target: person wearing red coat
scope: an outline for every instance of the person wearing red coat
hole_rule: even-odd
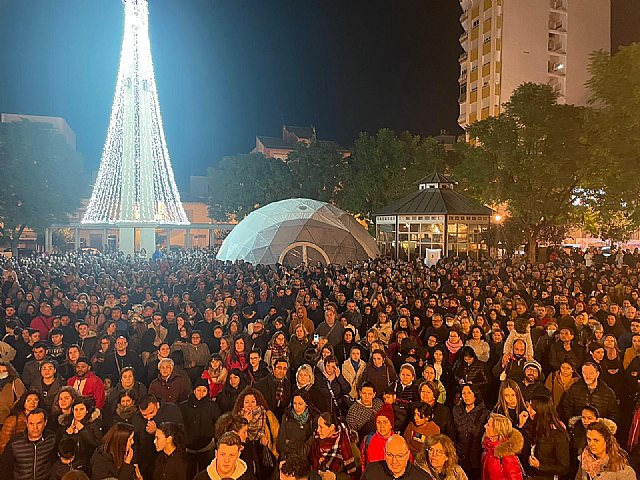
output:
[[[511,420],[507,417],[498,414],[492,413],[485,427],[485,435],[482,443],[484,451],[481,458],[482,480],[523,480],[523,471],[518,456],[523,447],[524,441],[522,434],[517,430],[512,427]]]
[[[95,408],[102,409],[105,403],[105,395],[103,381],[91,371],[91,361],[86,357],[80,357],[75,364],[76,375],[72,377],[67,381],[67,385],[76,389],[82,396],[92,398],[95,400]]]

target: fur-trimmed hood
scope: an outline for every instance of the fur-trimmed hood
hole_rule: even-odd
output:
[[[611,433],[615,435],[617,431],[617,424],[613,421],[607,418],[599,418],[598,420],[605,424]],[[585,428],[578,422],[581,422],[581,416],[574,416],[569,419],[568,424],[570,429],[576,428],[576,426],[580,426],[581,428]]]
[[[497,442],[494,442],[485,437],[482,444],[488,447],[493,447],[494,451],[493,453],[495,457],[500,458],[517,455],[521,452],[524,445],[524,439],[521,433],[518,430],[514,429],[509,437]]]

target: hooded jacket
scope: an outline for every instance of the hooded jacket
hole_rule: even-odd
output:
[[[235,480],[255,480],[254,475],[248,470],[245,462],[238,457],[235,470],[229,475],[224,477],[225,479],[229,478]],[[193,480],[220,480],[223,478],[218,474],[216,466],[216,459],[214,459],[206,469],[195,476]]]
[[[518,456],[523,447],[524,441],[522,434],[518,430],[513,429],[509,437],[503,439],[498,441],[493,441],[486,437],[484,438],[482,443],[484,450],[481,461],[482,475],[482,479],[501,480],[523,480],[523,471]]]

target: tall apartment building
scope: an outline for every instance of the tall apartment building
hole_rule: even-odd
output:
[[[463,129],[475,121],[499,114],[504,103],[508,101],[513,91],[524,82],[547,83],[558,93],[560,103],[583,105],[588,101],[589,93],[584,83],[589,79],[588,66],[591,52],[602,49],[610,52],[611,7],[610,0],[459,0],[463,11],[460,20],[464,30],[459,40],[464,50],[460,58],[460,95],[459,99],[460,111],[458,122]]]

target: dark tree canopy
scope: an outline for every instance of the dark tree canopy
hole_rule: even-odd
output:
[[[0,218],[3,224],[2,235],[11,241],[13,249],[17,248],[18,239],[26,227],[39,231],[55,223],[67,223],[68,214],[75,212],[85,191],[82,156],[66,143],[65,137],[58,133],[48,124],[24,120],[20,122],[0,123],[0,163],[2,170],[0,177]]]

